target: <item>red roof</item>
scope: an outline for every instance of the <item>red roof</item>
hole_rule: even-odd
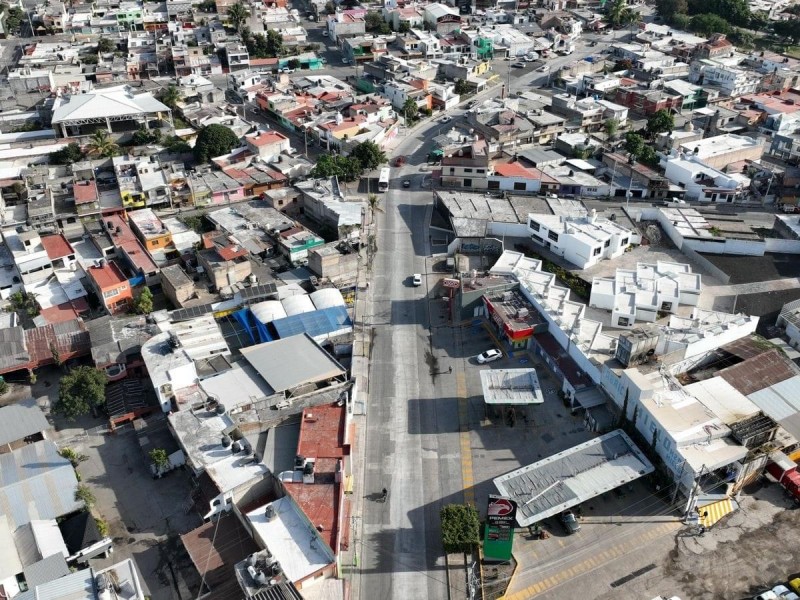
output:
[[[236,258],[247,255],[248,251],[242,247],[238,247],[235,251],[233,246],[227,246],[229,247],[217,248],[217,252],[222,259],[226,261],[230,261]]]
[[[121,270],[114,261],[111,261],[102,266],[93,266],[88,269],[88,274],[96,283],[101,290],[111,289],[119,286],[128,281]]]
[[[101,219],[106,223],[110,223],[114,229],[114,233],[111,237],[113,243],[115,247],[123,249],[136,268],[140,269],[145,273],[149,273],[157,271],[158,267],[147,252],[133,232],[126,220],[119,214],[107,215]]]
[[[502,163],[496,164],[494,169],[496,174],[504,177],[508,177],[532,179],[541,179],[541,173],[536,169],[527,168],[517,162],[511,162],[509,163]]]
[[[69,256],[74,254],[74,250],[66,239],[62,234],[57,234],[40,237],[42,244],[49,258],[52,260]]]
[[[270,144],[281,143],[288,140],[288,138],[279,132],[271,131],[259,131],[259,132],[246,136],[247,142],[257,147],[265,146]]]
[[[81,181],[75,183],[73,187],[73,193],[76,204],[84,204],[90,202],[98,201],[98,195],[96,185],[94,181]]]
[[[251,67],[254,66],[258,66],[277,65],[279,61],[277,58],[251,58],[250,63]]]
[[[40,315],[49,323],[58,323],[70,321],[76,319],[81,314],[89,311],[89,307],[87,301],[83,298],[77,298],[76,300],[40,310]]]
[[[303,411],[297,450],[297,454],[315,460],[315,484],[283,483],[288,492],[314,525],[321,528],[320,535],[335,553],[337,550],[337,544],[339,517],[341,511],[347,511],[341,483],[334,482],[339,460],[350,453],[349,444],[345,442],[346,407],[332,404],[308,408]]]

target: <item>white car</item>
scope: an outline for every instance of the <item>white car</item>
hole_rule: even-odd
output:
[[[490,349],[478,355],[476,359],[479,364],[484,364],[498,360],[503,356],[499,350],[495,349]]]
[[[771,590],[776,596],[782,600],[798,600],[799,596],[794,592],[784,585],[777,585]]]
[[[451,117],[449,116],[445,116],[440,119],[441,124],[442,123],[446,123],[450,121],[451,119]]]
[[[543,65],[543,66],[537,69],[536,71],[538,72],[542,72],[542,73],[550,71],[549,70],[549,66],[547,65]]]
[[[421,286],[422,282],[422,278],[420,273],[414,273],[412,277],[412,282],[413,286],[417,287]]]

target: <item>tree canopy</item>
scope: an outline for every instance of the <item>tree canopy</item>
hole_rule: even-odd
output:
[[[320,156],[316,164],[310,173],[311,177],[330,177],[335,176],[341,181],[347,182],[354,181],[361,175],[361,165],[359,161],[352,157],[348,157],[337,155],[324,154]]]
[[[366,31],[384,35],[391,33],[391,28],[388,23],[385,22],[381,13],[377,11],[367,11],[365,18],[365,27]]]
[[[776,21],[773,25],[773,30],[775,34],[779,36],[795,42],[800,40],[800,19],[793,18],[783,21]]]
[[[697,33],[707,36],[717,33],[727,34],[730,30],[730,26],[727,20],[717,15],[708,13],[709,14],[699,14],[691,17],[689,24],[689,29]]]
[[[625,135],[625,148],[631,155],[633,160],[637,160],[652,167],[656,167],[659,161],[657,153],[644,137],[636,133],[630,132]]]
[[[49,163],[53,165],[70,165],[83,159],[84,156],[79,143],[73,142],[57,151],[49,153]]]
[[[747,0],[688,0],[688,15],[711,14],[724,19],[727,23],[745,27],[749,26],[750,16],[750,10]]]
[[[403,106],[402,113],[406,120],[408,124],[413,124],[418,120],[419,116],[419,108],[417,102],[412,98],[407,98]]]
[[[153,295],[148,287],[144,287],[133,303],[134,309],[138,314],[150,314],[153,310]]]
[[[259,33],[246,36],[242,36],[251,58],[276,58],[283,55],[283,42],[282,38],[278,32],[273,30],[268,30],[266,35]]]
[[[159,93],[159,98],[162,103],[172,109],[176,107],[178,101],[180,101],[182,94],[178,87],[174,84],[170,84]]]
[[[246,6],[240,1],[239,1],[229,7],[227,11],[227,19],[232,28],[239,31],[250,16],[250,12]]]
[[[87,414],[95,407],[102,405],[105,400],[105,389],[107,382],[106,374],[102,371],[90,366],[78,366],[61,378],[59,386],[59,397],[53,408],[54,412],[71,419]]]
[[[667,110],[662,109],[657,111],[648,119],[646,128],[649,135],[653,138],[658,134],[668,132],[674,130],[674,116]]]
[[[376,169],[387,162],[387,158],[385,153],[378,145],[371,141],[366,141],[355,146],[350,153],[350,157],[356,159],[360,164],[362,171],[370,171]]]
[[[194,149],[195,158],[200,162],[205,162],[212,158],[230,153],[235,148],[239,146],[240,140],[231,129],[223,125],[217,124],[212,124],[203,128],[198,135]]]
[[[109,133],[104,129],[97,129],[90,137],[86,145],[87,153],[91,156],[106,158],[114,157],[118,152],[119,148],[116,142],[112,139]]]
[[[443,507],[440,512],[442,539],[445,552],[451,553],[460,552],[471,552],[480,540],[480,523],[478,514],[476,509],[469,505],[450,504]]]

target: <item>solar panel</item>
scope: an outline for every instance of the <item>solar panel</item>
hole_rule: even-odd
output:
[[[213,304],[205,304],[203,305],[179,309],[170,313],[170,316],[173,322],[176,322],[190,320],[204,315],[213,312]]]
[[[268,284],[262,284],[242,289],[240,293],[243,300],[248,301],[257,301],[265,299],[272,295],[274,295],[277,291],[276,285],[273,282]]]

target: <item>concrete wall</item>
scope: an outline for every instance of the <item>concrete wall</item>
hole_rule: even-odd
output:
[[[718,280],[724,285],[728,284],[730,280],[730,276],[697,252],[687,246],[687,247],[680,249],[687,257],[704,270]],[[696,301],[693,305],[697,305]]]
[[[772,238],[767,238],[764,240],[765,244],[765,251],[770,252],[796,254],[800,254],[800,241],[795,240]]]

